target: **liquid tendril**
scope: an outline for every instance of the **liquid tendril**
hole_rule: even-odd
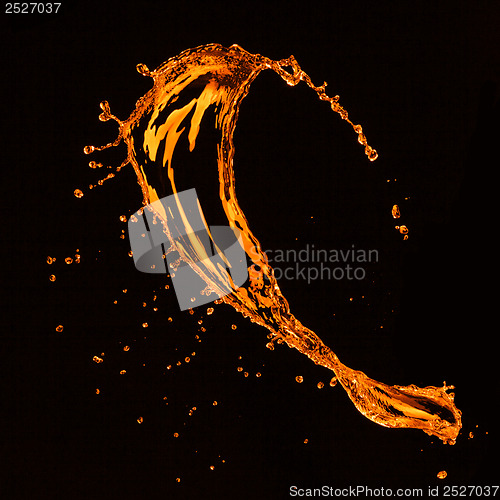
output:
[[[274,342],[285,343],[308,357],[315,363],[332,371],[332,386],[338,381],[360,413],[377,424],[393,428],[415,428],[438,437],[445,443],[454,444],[461,427],[461,412],[455,407],[452,386],[428,387],[389,385],[371,379],[361,371],[353,370],[342,363],[334,352],[312,331],[303,325],[292,313],[258,240],[254,235],[237,200],[235,186],[233,137],[241,102],[248,93],[252,82],[264,70],[272,70],[291,87],[303,82],[310,88],[352,127],[369,160],[374,161],[379,154],[368,143],[361,126],[352,122],[347,112],[339,103],[339,96],[329,97],[326,92],[326,82],[316,87],[293,56],[277,61],[258,54],[249,53],[237,45],[226,48],[214,43],[183,51],[152,71],[143,64],[136,65],[138,72],[153,79],[153,87],[136,102],[135,108],[127,119],[121,120],[112,114],[108,102],[101,102],[100,121],[114,120],[118,126],[118,134],[115,140],[103,146],[86,146],[83,153],[88,154],[125,143],[127,156],[116,171],[131,164],[143,195],[143,206],[153,204],[156,216],[171,244],[169,251],[174,251],[208,284],[205,293],[218,290],[221,284],[233,284],[227,271],[208,267],[202,260],[207,251],[198,240],[187,238],[180,243],[171,237],[172,224],[179,224],[154,203],[162,197],[178,193],[175,172],[183,168],[182,162],[176,163],[173,154],[183,147],[191,152],[195,149],[202,119],[206,127],[215,126],[218,138],[214,165],[218,171],[218,194],[229,226],[240,230],[243,247],[250,261],[248,283],[240,287],[231,286],[232,292],[221,299],[251,321],[270,330],[268,348],[274,348]],[[206,165],[197,165],[197,169],[210,168],[208,160]],[[196,188],[196,174],[190,187]],[[184,212],[177,197],[179,212]],[[186,93],[189,100],[181,100]]]

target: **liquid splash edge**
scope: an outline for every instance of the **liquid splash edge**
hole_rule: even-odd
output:
[[[277,61],[258,54],[251,54],[236,44],[228,48],[215,44],[208,44],[184,51],[151,71],[143,64],[137,64],[138,73],[153,79],[153,87],[137,101],[135,108],[127,119],[121,120],[112,114],[107,100],[101,103],[100,121],[115,120],[119,129],[116,140],[103,146],[86,146],[83,151],[87,154],[126,143],[127,154],[117,171],[127,165],[133,166],[142,193],[144,206],[149,205],[170,243],[167,253],[177,251],[180,261],[187,263],[207,284],[207,295],[228,286],[233,292],[221,299],[253,322],[269,330],[267,347],[274,350],[274,342],[285,343],[307,356],[315,363],[333,371],[358,411],[373,422],[389,428],[415,428],[436,436],[445,443],[454,444],[461,428],[461,413],[454,403],[453,386],[427,387],[389,385],[373,380],[362,372],[347,367],[317,335],[306,327],[292,314],[287,300],[282,294],[272,268],[258,240],[252,232],[236,197],[233,136],[239,113],[240,104],[249,91],[251,84],[261,71],[271,69],[291,87],[303,81],[310,88],[352,127],[369,160],[374,161],[379,154],[368,144],[361,126],[350,121],[347,111],[339,104],[339,96],[330,97],[326,93],[326,83],[317,87],[301,68],[293,56]],[[242,245],[250,262],[248,283],[240,287],[234,285],[227,270],[211,266],[206,257],[211,253],[193,233],[181,242],[172,237],[172,225],[183,225],[189,235],[189,222],[179,199],[175,176],[176,168],[183,169],[183,164],[174,162],[174,152],[180,143],[191,152],[195,149],[203,118],[204,127],[212,123],[218,135],[216,166],[218,171],[219,196],[229,226],[240,230]],[[175,195],[181,218],[175,220],[157,203],[160,198],[170,194]],[[185,94],[192,97],[185,102],[180,98]],[[196,176],[192,181],[196,187]]]

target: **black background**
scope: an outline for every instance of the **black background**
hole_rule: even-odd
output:
[[[493,484],[499,479],[496,452],[498,397],[496,377],[496,178],[498,155],[499,9],[494,2],[348,2],[227,5],[159,2],[121,3],[64,1],[57,14],[2,14],[3,81],[8,87],[2,92],[4,221],[3,248],[7,247],[2,351],[5,386],[2,449],[3,498],[231,498],[287,498],[290,485],[305,487],[364,485],[387,488]],[[317,85],[326,79],[330,96],[338,93],[353,122],[362,124],[369,143],[380,152],[377,162],[368,162],[352,130],[304,85],[289,89],[275,73],[261,73],[243,103],[235,137],[237,194],[252,229],[265,249],[350,248],[379,249],[379,262],[368,266],[365,281],[280,281],[293,313],[339,355],[342,362],[388,384],[456,385],[456,403],[463,413],[463,429],[455,446],[446,445],[420,431],[383,429],[358,414],[341,387],[329,388],[330,374],[287,346],[266,350],[266,332],[222,304],[208,317],[203,306],[192,315],[179,312],[172,290],[163,290],[168,278],[138,274],[127,255],[129,242],[118,237],[126,227],[118,218],[138,210],[142,199],[131,168],[92,190],[86,189],[108,173],[87,168],[89,159],[117,166],[123,158],[123,148],[86,158],[82,146],[105,143],[115,138],[116,125],[98,122],[99,102],[107,98],[115,115],[124,119],[151,84],[134,69],[140,61],[153,68],[187,48],[214,42],[279,59],[293,54]],[[390,208],[397,202],[410,232],[407,241],[395,230]],[[81,264],[63,264],[79,248]],[[436,479],[440,469],[449,472],[445,480]],[[74,198],[75,188],[84,190],[84,198]],[[45,263],[48,255],[58,258],[52,266]],[[104,351],[101,365],[91,360]]]

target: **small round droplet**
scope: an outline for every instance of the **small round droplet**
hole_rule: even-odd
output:
[[[74,192],[74,196],[78,198],[82,198],[84,194],[83,193],[80,189],[75,189]]]
[[[207,310],[207,315],[211,315],[214,311],[214,308],[210,307]]]
[[[334,376],[330,381],[329,385],[332,387],[336,386],[338,381],[337,377]]]
[[[143,328],[147,328],[148,327],[148,323],[146,322],[145,321],[142,325]]]
[[[123,349],[125,351],[129,351],[130,350],[130,346],[126,345],[128,346],[124,346]]]
[[[447,473],[444,469],[443,471],[438,472],[437,476],[439,479],[443,479],[447,477]]]
[[[62,332],[64,328],[63,325],[59,325],[56,327],[56,331],[60,333],[61,332]]]
[[[398,205],[396,203],[392,208],[392,215],[394,219],[399,218],[401,214],[400,215],[400,210]]]
[[[302,383],[303,381],[303,377],[301,376],[296,376],[295,380],[296,380],[297,383]]]
[[[322,382],[318,382],[317,387],[319,388],[317,389],[322,389],[324,387],[324,383]]]
[[[49,280],[52,282],[54,282],[56,280],[56,276],[53,274],[49,276]]]
[[[84,150],[84,154],[90,154],[95,151],[95,147],[91,145],[87,146],[85,146],[83,152]]]
[[[122,375],[126,374],[126,370],[122,370],[118,373],[120,373],[120,375]]]
[[[237,328],[238,327],[234,324],[231,326],[232,330],[236,330]]]
[[[136,68],[139,73],[144,76],[150,76],[150,71],[146,64],[142,63],[140,63],[136,65]]]
[[[73,263],[73,259],[71,257],[67,257],[66,259],[65,257],[65,263],[67,264],[71,264]]]
[[[56,261],[56,258],[51,258],[53,257],[48,256],[46,261],[49,265]]]

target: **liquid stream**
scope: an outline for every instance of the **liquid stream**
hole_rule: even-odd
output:
[[[114,141],[101,147],[87,146],[83,150],[87,154],[125,143],[128,155],[116,171],[127,165],[132,165],[143,195],[143,206],[153,204],[156,218],[163,224],[163,229],[170,243],[167,252],[178,252],[179,260],[189,264],[207,284],[204,293],[210,294],[231,286],[232,293],[223,297],[224,301],[255,323],[268,329],[269,348],[274,349],[274,342],[285,343],[309,357],[314,363],[332,370],[358,411],[377,424],[393,428],[415,428],[438,437],[445,443],[454,444],[461,427],[461,413],[454,404],[454,394],[448,391],[453,386],[429,387],[386,385],[344,365],[330,348],[312,331],[303,325],[291,312],[288,302],[282,294],[272,269],[237,200],[233,162],[235,152],[233,137],[241,102],[247,94],[251,84],[261,71],[271,69],[291,87],[303,81],[310,88],[351,126],[370,161],[377,159],[377,152],[369,146],[361,126],[350,121],[347,111],[339,104],[339,96],[329,97],[326,93],[326,84],[315,86],[293,57],[277,61],[258,54],[250,54],[237,45],[226,48],[215,43],[184,51],[151,71],[143,63],[136,66],[140,74],[153,78],[153,88],[137,101],[135,109],[127,119],[121,120],[112,114],[106,101],[101,103],[100,121],[115,120],[120,130]],[[218,137],[216,162],[218,173],[219,197],[229,226],[240,231],[241,241],[249,260],[249,280],[244,286],[235,287],[227,270],[210,264],[211,253],[189,227],[189,221],[177,196],[175,172],[184,166],[173,161],[174,149],[184,141],[191,153],[195,148],[202,120],[205,128],[214,124]],[[173,220],[156,201],[171,193],[176,197],[181,220]],[[172,238],[172,224],[177,225],[177,232],[189,235],[181,240]],[[184,94],[192,95],[196,95],[182,105]],[[184,225],[185,231],[178,231],[178,225]]]

